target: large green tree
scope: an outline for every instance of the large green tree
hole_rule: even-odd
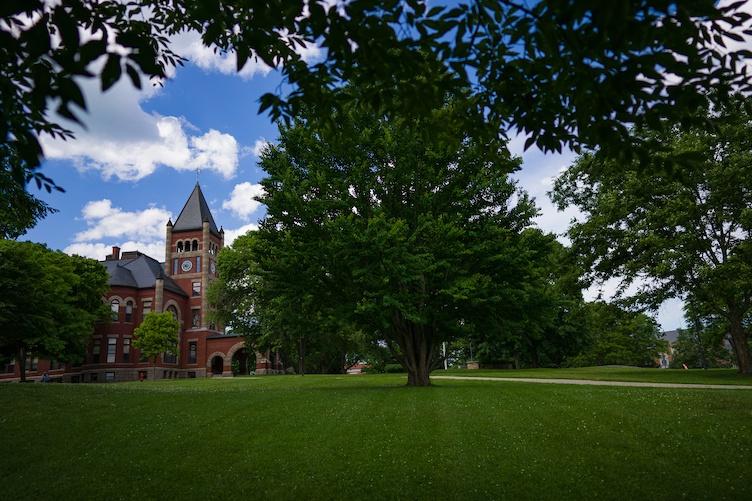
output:
[[[621,293],[633,283],[637,291],[630,296],[637,303],[654,308],[670,297],[689,297],[695,309],[704,314],[718,315],[726,321],[740,372],[752,374],[748,324],[752,306],[752,150],[752,115],[748,101],[738,96],[730,105],[711,110],[703,109],[699,114],[710,126],[683,131],[676,125],[663,135],[638,130],[637,135],[655,140],[663,146],[655,151],[652,162],[627,162],[613,159],[601,152],[588,153],[580,157],[556,182],[553,197],[561,208],[572,204],[582,211],[584,218],[568,230],[576,251],[582,255],[591,278],[601,280],[616,278],[621,280]],[[683,160],[671,169],[660,161],[668,156]]]
[[[459,97],[427,117],[387,118],[370,113],[367,108],[352,106],[334,114],[335,128],[322,128],[303,120],[282,129],[279,144],[263,154],[261,164],[269,176],[262,181],[266,194],[260,199],[268,208],[258,233],[248,240],[253,258],[245,284],[255,284],[252,310],[262,334],[299,337],[319,332],[335,332],[344,337],[361,335],[374,342],[383,342],[407,371],[410,385],[429,385],[429,372],[439,364],[439,343],[464,333],[499,329],[510,320],[528,273],[526,252],[520,252],[521,233],[536,212],[531,202],[507,176],[519,167],[519,161],[511,158],[504,142],[494,135],[469,136],[462,127],[467,108]]]
[[[598,301],[585,304],[581,328],[586,337],[586,341],[578,353],[566,362],[571,366],[624,365],[647,367],[654,367],[661,352],[667,352],[667,342],[662,339],[660,330],[655,320],[644,313],[630,311],[623,309],[618,305]]]
[[[561,366],[567,358],[579,353],[588,338],[583,328],[584,318],[584,302],[582,298],[580,279],[581,272],[570,250],[558,242],[553,235],[544,233],[537,229],[530,228],[523,232],[518,252],[523,253],[527,279],[523,282],[517,298],[513,305],[509,305],[508,322],[498,331],[484,331],[470,334],[469,339],[472,343],[477,360],[485,364],[521,367]]]
[[[92,332],[94,322],[102,316],[105,310],[101,299],[107,288],[107,272],[97,261],[50,250],[39,244],[0,240],[0,351],[8,355],[13,355],[20,368],[22,381],[26,378],[25,363],[27,353],[50,356],[58,360],[75,361],[82,357],[85,344]]]

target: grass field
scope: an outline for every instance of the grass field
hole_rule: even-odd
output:
[[[291,376],[198,380],[180,380],[102,385],[0,384],[0,433],[4,453],[0,459],[0,499],[354,499],[485,499],[489,498],[562,499],[602,498],[607,499],[750,499],[752,489],[752,392],[741,390],[668,389],[547,385],[476,381],[437,381],[431,388],[407,388],[403,376]]]
[[[678,369],[664,369],[625,367],[586,367],[582,368],[556,369],[486,370],[473,370],[455,369],[434,371],[432,375],[450,375],[496,377],[550,378],[567,379],[578,379],[612,381],[625,381],[671,383],[752,385],[752,376],[741,375],[734,369],[692,369],[688,370]]]

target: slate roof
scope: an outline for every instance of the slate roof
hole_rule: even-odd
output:
[[[172,278],[164,275],[164,271],[161,263],[154,259],[146,255],[139,252],[132,253],[128,252],[128,258],[117,260],[107,260],[101,262],[107,270],[109,275],[109,280],[108,282],[110,286],[123,286],[141,289],[154,287],[158,277],[164,279],[164,288],[170,291],[186,297],[188,296]]]
[[[664,331],[662,334],[664,339],[668,341],[672,344],[676,342],[678,338],[679,332],[679,330],[672,330],[668,331]]]
[[[210,210],[205,198],[198,183],[197,183],[175,222],[172,231],[175,232],[193,230],[202,230],[204,220],[209,222],[210,231],[219,236],[219,231]]]

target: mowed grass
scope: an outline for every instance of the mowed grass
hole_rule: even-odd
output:
[[[560,379],[578,379],[608,381],[624,381],[670,383],[752,385],[752,376],[739,374],[736,369],[688,369],[665,369],[626,367],[583,367],[583,368],[499,370],[477,370],[455,369],[434,371],[432,375],[474,376],[487,377],[551,378]]]
[[[480,499],[497,498],[520,499],[749,499],[752,494],[752,391],[571,386],[497,382],[436,380],[431,388],[408,388],[402,375],[345,376],[306,376],[187,380],[102,385],[0,384],[2,455],[0,459],[0,499]]]

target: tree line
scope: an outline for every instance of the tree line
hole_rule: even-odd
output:
[[[62,120],[85,122],[86,103],[78,82],[96,77],[105,91],[126,75],[136,87],[164,79],[183,59],[171,50],[169,37],[187,30],[199,33],[205,46],[235,54],[238,71],[252,58],[278,68],[287,84],[260,99],[259,109],[281,123],[281,142],[263,157],[268,215],[257,234],[235,245],[252,256],[223,257],[227,267],[237,264],[244,273],[225,271],[214,293],[219,314],[240,332],[269,343],[275,335],[292,346],[316,345],[304,327],[314,325],[350,353],[350,342],[377,344],[407,368],[410,384],[427,385],[442,340],[516,338],[516,350],[542,362],[548,343],[574,344],[564,327],[575,311],[576,293],[556,264],[564,261],[552,238],[530,227],[536,206],[508,177],[520,165],[505,149],[506,134],[514,130],[545,152],[570,147],[582,155],[559,181],[552,197],[561,206],[577,206],[588,218],[570,228],[573,254],[585,282],[619,276],[641,288],[632,305],[649,309],[670,296],[683,296],[701,316],[726,325],[740,371],[749,373],[749,256],[748,101],[739,97],[751,88],[746,64],[752,53],[728,45],[751,33],[741,1],[723,7],[706,0],[674,2],[573,0],[535,3],[485,0],[428,8],[425,2],[354,1],[340,7],[311,2],[119,0],[9,0],[0,7],[1,209],[12,220],[3,226],[4,236],[14,238],[52,210],[27,193],[26,184],[61,190],[41,169],[40,135],[73,138]],[[325,48],[323,60],[307,63],[297,52],[308,43]]]
[[[462,96],[450,96],[437,105],[432,116],[387,118],[355,104],[332,112],[333,125],[322,127],[305,113],[288,126],[282,124],[279,143],[266,149],[261,159],[264,194],[256,199],[268,208],[259,230],[240,238],[219,257],[220,279],[209,290],[219,319],[256,344],[276,345],[296,355],[330,353],[330,367],[344,368],[344,354],[379,348],[408,372],[409,384],[428,385],[430,372],[441,365],[440,344],[465,340],[474,346],[478,357],[490,363],[513,362],[516,366],[618,364],[650,366],[667,347],[654,320],[639,311],[654,309],[669,297],[683,297],[698,314],[723,319],[739,371],[749,373],[750,272],[749,236],[752,181],[749,177],[750,102],[738,95],[727,108],[699,107],[696,114],[714,126],[701,128],[667,127],[664,136],[634,128],[632,133],[655,145],[650,161],[615,159],[599,148],[583,153],[557,181],[551,196],[562,207],[576,205],[585,218],[569,227],[570,249],[531,225],[538,209],[509,176],[521,163],[509,154],[504,138],[467,131],[454,116],[469,113]],[[582,287],[611,278],[621,279],[617,304],[583,302]],[[323,112],[312,106],[307,113],[314,117]],[[638,288],[635,294],[624,293],[634,283]]]

